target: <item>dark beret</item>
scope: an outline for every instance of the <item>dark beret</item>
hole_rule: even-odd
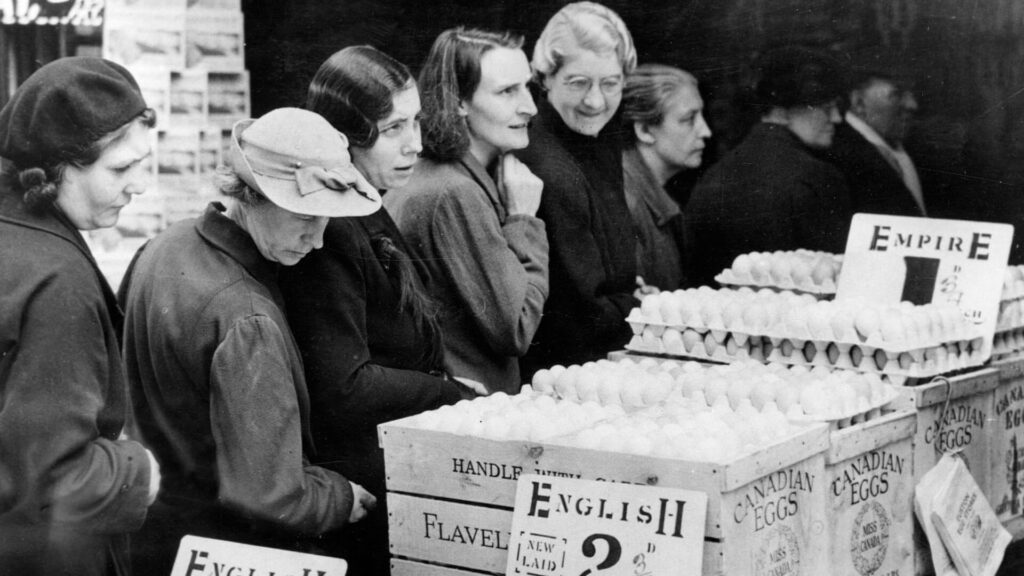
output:
[[[145,110],[146,106],[137,83],[128,70],[117,64],[97,57],[68,57],[48,63],[30,76],[19,88],[0,112],[0,156],[12,161],[21,169],[68,160],[68,156],[87,147],[109,133],[125,125]]]
[[[803,105],[817,105],[842,97],[845,91],[845,81],[842,67],[837,59],[824,52],[800,46],[790,46],[775,49],[763,55],[756,65],[757,71],[756,97],[761,105],[768,108],[775,107],[790,108]]]

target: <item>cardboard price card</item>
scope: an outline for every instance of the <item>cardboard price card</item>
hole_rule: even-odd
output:
[[[238,543],[189,535],[182,538],[170,576],[225,576],[229,574],[251,576],[346,576],[347,562],[342,559]]]
[[[935,302],[954,302],[977,328],[975,335],[985,338],[984,358],[991,354],[993,336],[998,316],[1003,281],[1013,235],[1012,225],[968,221],[858,214],[853,217],[836,296],[836,300],[856,300],[895,303],[906,301],[919,305]]]
[[[506,572],[507,576],[659,576],[671,574],[701,574],[708,495],[698,491],[582,480],[526,474],[520,477],[518,481]]]

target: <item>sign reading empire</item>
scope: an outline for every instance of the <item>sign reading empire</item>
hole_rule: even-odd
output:
[[[74,25],[97,26],[102,25],[105,0],[0,0],[0,24],[7,25]]]

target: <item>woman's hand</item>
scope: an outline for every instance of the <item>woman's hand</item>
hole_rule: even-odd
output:
[[[148,490],[148,496],[147,505],[152,505],[156,499],[160,488],[161,476],[159,464],[150,450],[146,449],[146,454],[148,458],[150,466],[150,478]]]
[[[504,193],[509,214],[522,214],[535,217],[540,204],[543,187],[543,181],[532,173],[528,167],[511,154],[506,154],[499,160],[497,176],[497,185]]]
[[[365,518],[368,513],[376,507],[376,498],[369,492],[360,485],[350,481],[353,495],[353,503],[351,512],[348,521],[350,524],[355,523]]]
[[[642,277],[638,275],[636,278],[636,288],[633,295],[637,300],[642,300],[645,295],[656,294],[660,293],[660,289],[658,287],[651,285],[647,285]]]
[[[470,390],[478,396],[487,396],[489,393],[486,387],[481,383],[477,381],[462,377],[453,377],[452,379]]]

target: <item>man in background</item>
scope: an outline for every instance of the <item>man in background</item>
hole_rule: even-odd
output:
[[[913,94],[887,74],[873,71],[861,73],[853,77],[849,92],[849,108],[845,114],[844,123],[836,127],[833,145],[825,154],[845,175],[850,191],[853,211],[904,216],[927,216],[921,183],[914,164],[904,148],[903,142],[914,114],[918,106]]]

